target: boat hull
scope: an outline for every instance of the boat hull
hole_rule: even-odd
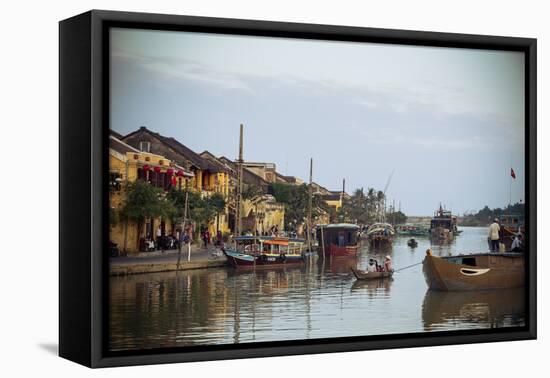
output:
[[[484,254],[464,255],[448,257],[438,257],[427,254],[423,262],[423,271],[428,287],[433,290],[451,291],[472,290],[497,289],[520,287],[524,285],[525,273],[523,255],[514,253],[496,254]]]
[[[353,273],[358,280],[364,280],[379,279],[388,278],[392,277],[393,273],[393,271],[389,272],[368,272],[368,271],[353,269],[354,268],[351,269]]]
[[[392,236],[374,235],[373,236],[369,236],[368,239],[371,245],[376,246],[391,245],[393,241],[393,237]]]
[[[452,241],[454,237],[454,231],[443,227],[436,227],[431,229],[430,230],[430,236],[433,241],[444,243]]]
[[[325,247],[324,255],[327,257],[339,258],[344,257],[357,257],[358,247],[357,245],[349,245],[341,247],[331,243],[330,245]]]
[[[291,266],[302,264],[306,261],[304,255],[292,254],[275,254],[249,255],[229,250],[223,250],[229,264],[236,268],[259,268],[264,267]]]

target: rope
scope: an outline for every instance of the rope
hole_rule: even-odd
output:
[[[410,268],[421,264],[423,263],[422,261],[415,264],[411,265],[410,265],[400,269],[394,271],[394,273]]]

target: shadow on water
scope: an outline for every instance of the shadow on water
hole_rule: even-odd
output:
[[[525,300],[523,287],[514,289],[453,292],[427,290],[424,299],[422,307],[422,318],[425,331],[430,331],[447,328],[451,324],[460,323],[465,328],[478,328],[483,325],[488,328],[494,328],[506,326],[521,326],[525,324]]]

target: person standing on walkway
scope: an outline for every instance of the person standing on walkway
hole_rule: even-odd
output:
[[[498,252],[499,250],[499,242],[500,236],[499,238],[500,228],[499,221],[496,217],[493,222],[489,227],[489,237],[491,249],[491,252]]]
[[[209,239],[209,233],[207,229],[203,232],[202,238],[203,236],[204,248],[207,248]]]
[[[223,236],[221,231],[219,230],[218,229],[216,236],[216,242],[218,247],[221,247],[223,243]]]
[[[185,231],[181,230],[183,231],[178,231],[178,235],[177,233],[178,239],[178,253],[182,252],[181,251],[181,248],[182,246],[185,242],[185,235],[186,235]]]
[[[162,230],[160,224],[157,229],[156,234],[157,250],[161,249],[162,251],[162,242],[161,244]]]

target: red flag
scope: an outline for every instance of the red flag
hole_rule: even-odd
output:
[[[516,179],[516,175],[512,167],[511,170],[511,175],[513,179]]]

